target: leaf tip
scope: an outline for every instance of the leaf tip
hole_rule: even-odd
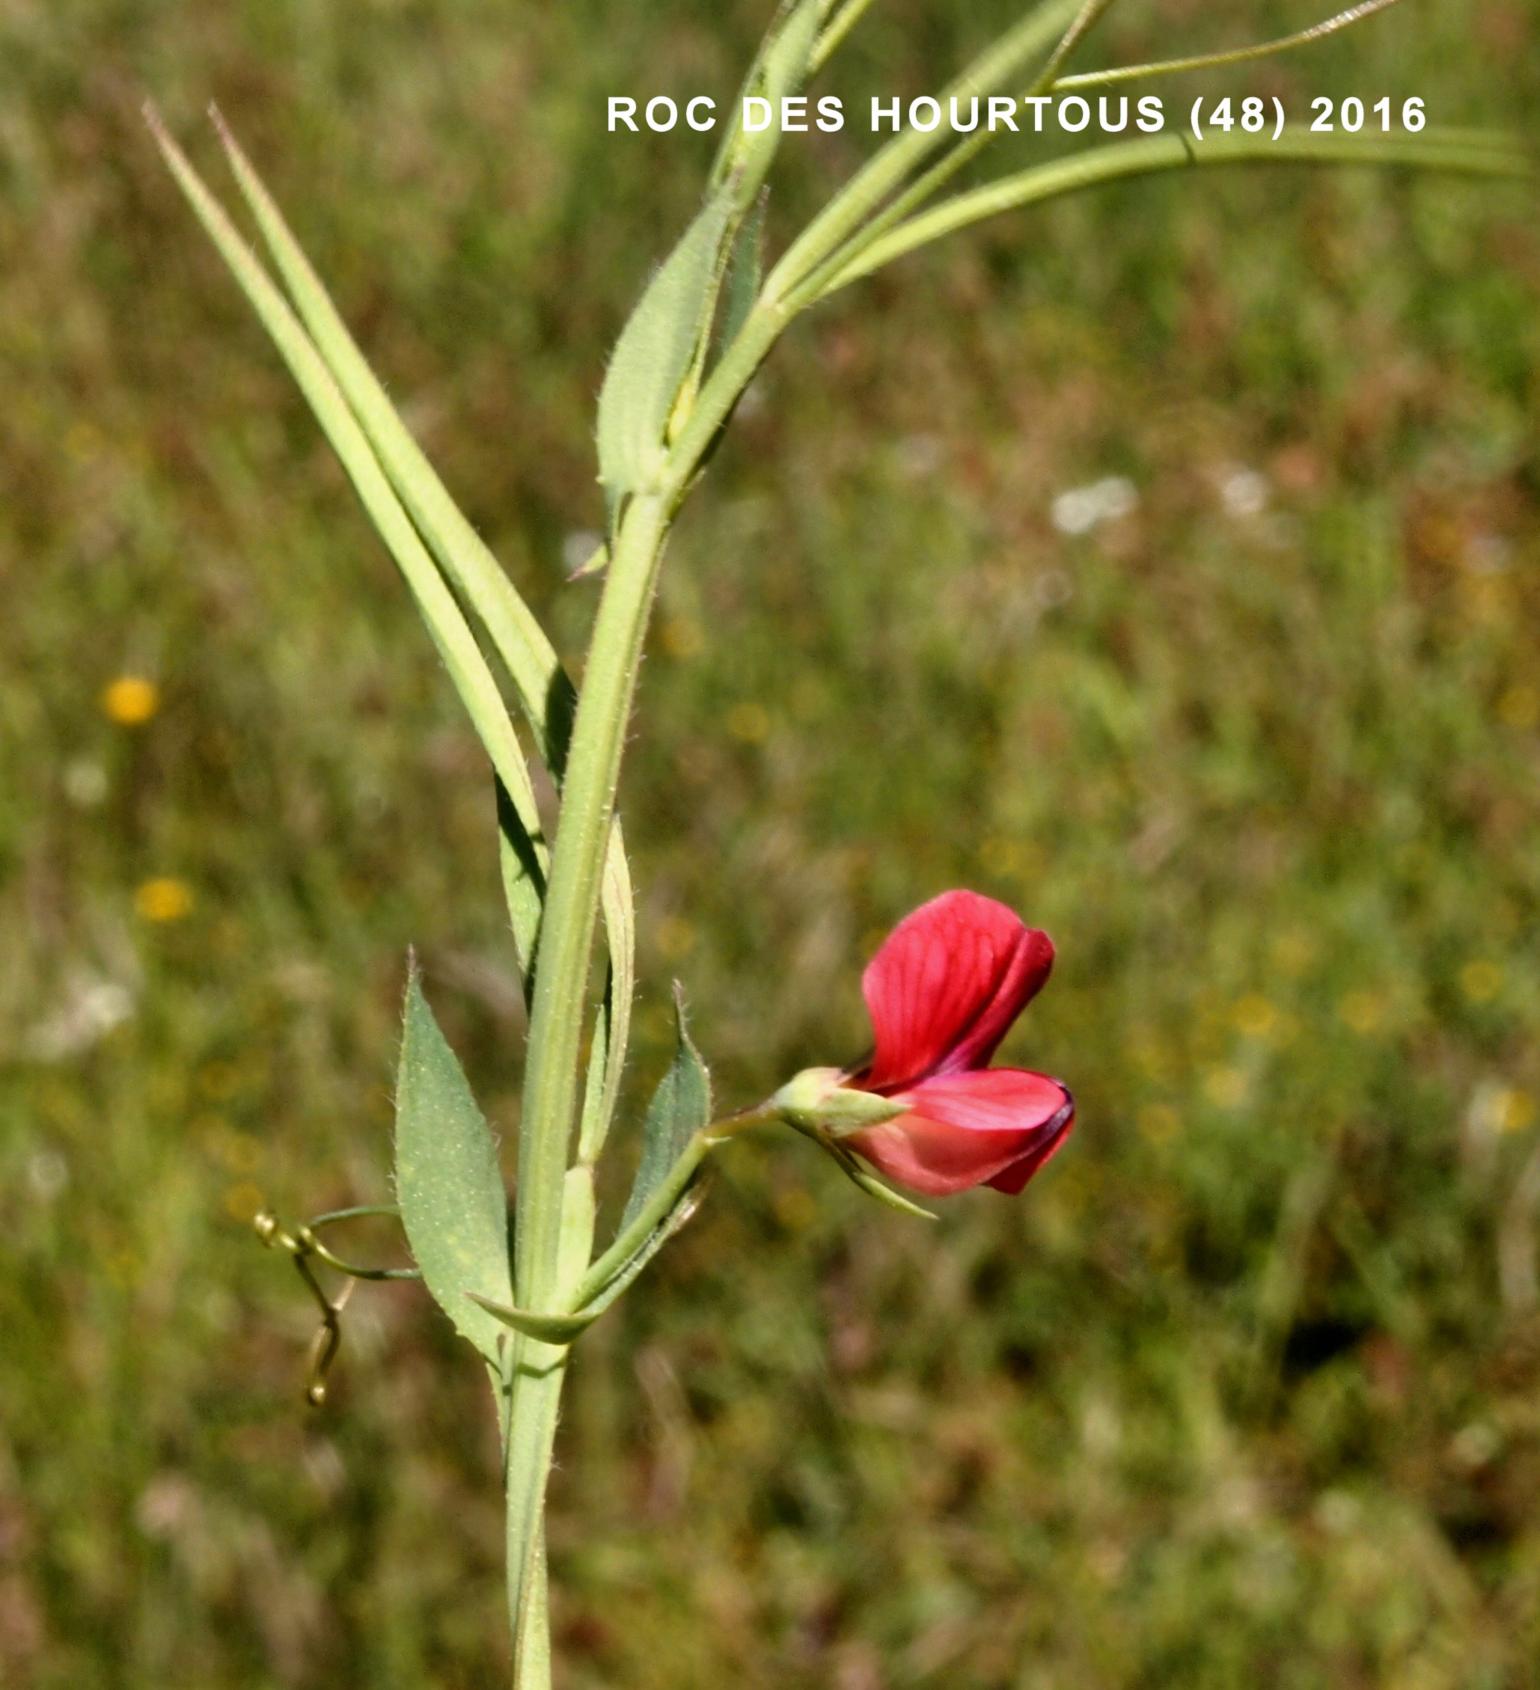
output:
[[[168,155],[176,149],[159,109],[152,97],[147,96],[141,103],[141,116],[160,150]]]
[[[211,100],[206,107],[206,115],[216,131],[221,142],[228,151],[235,153],[239,151],[232,132],[217,101]]]

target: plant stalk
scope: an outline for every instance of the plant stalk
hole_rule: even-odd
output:
[[[622,516],[597,617],[573,728],[541,931],[519,1142],[514,1282],[519,1305],[540,1312],[560,1310],[563,1279],[575,1287],[586,1266],[594,1232],[590,1184],[586,1213],[575,1212],[566,1168],[576,1104],[583,1018],[603,865],[644,639],[669,523],[716,435],[789,318],[784,310],[762,305],[755,308],[709,378],[667,455],[656,486],[633,497]],[[549,1645],[544,1603],[544,1501],[568,1350],[522,1337],[516,1341],[510,1391],[506,1472],[509,1603],[515,1628],[516,1690],[549,1690]]]
[[[505,1430],[506,1534],[508,1591],[514,1646],[514,1690],[551,1690],[551,1661],[544,1523],[545,1497],[570,1346],[545,1343],[521,1334],[513,1338]],[[552,1301],[571,1298],[591,1254],[595,1222],[595,1205],[592,1169],[579,1165],[564,1174],[555,1195],[559,1221],[551,1291]]]

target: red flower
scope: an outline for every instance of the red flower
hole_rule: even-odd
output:
[[[984,1183],[1016,1195],[1065,1140],[1074,1122],[1074,1098],[1059,1081],[1029,1070],[987,1067],[998,1044],[1050,974],[1055,951],[1046,933],[1028,927],[1005,905],[970,891],[955,889],[920,907],[898,924],[864,971],[863,991],[875,1033],[875,1052],[865,1068],[841,1076],[841,1084],[905,1105],[904,1114],[841,1136],[841,1141],[895,1183],[929,1195],[951,1194]]]

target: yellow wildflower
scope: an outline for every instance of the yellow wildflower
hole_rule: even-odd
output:
[[[264,1194],[258,1186],[248,1181],[241,1181],[229,1187],[224,1196],[224,1209],[230,1220],[248,1225],[264,1207]]]
[[[167,923],[181,920],[190,913],[193,903],[193,893],[187,883],[174,877],[154,877],[141,884],[135,892],[135,909],[142,919],[157,923]]]
[[[1498,701],[1497,709],[1499,717],[1505,726],[1520,731],[1533,730],[1540,722],[1540,689],[1524,683],[1518,683],[1507,689]]]
[[[1238,1108],[1245,1102],[1249,1087],[1246,1075],[1241,1070],[1231,1067],[1217,1067],[1209,1071],[1204,1082],[1205,1093],[1211,1102],[1220,1108],[1231,1109]]]
[[[105,687],[101,696],[102,709],[109,719],[120,726],[135,727],[142,725],[155,715],[159,707],[159,690],[154,682],[142,676],[127,674],[116,678]]]
[[[1498,1095],[1496,1117],[1499,1130],[1505,1133],[1518,1132],[1532,1124],[1536,1116],[1536,1099],[1529,1093],[1516,1088],[1506,1088]]]
[[[660,640],[665,654],[677,660],[687,660],[695,656],[704,648],[705,640],[700,624],[691,618],[680,615],[665,618],[660,627]]]

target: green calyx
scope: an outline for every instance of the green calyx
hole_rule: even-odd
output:
[[[811,1068],[798,1073],[770,1099],[767,1109],[798,1130],[822,1139],[838,1140],[863,1129],[893,1119],[907,1112],[908,1105],[844,1084],[844,1071],[836,1068]]]

